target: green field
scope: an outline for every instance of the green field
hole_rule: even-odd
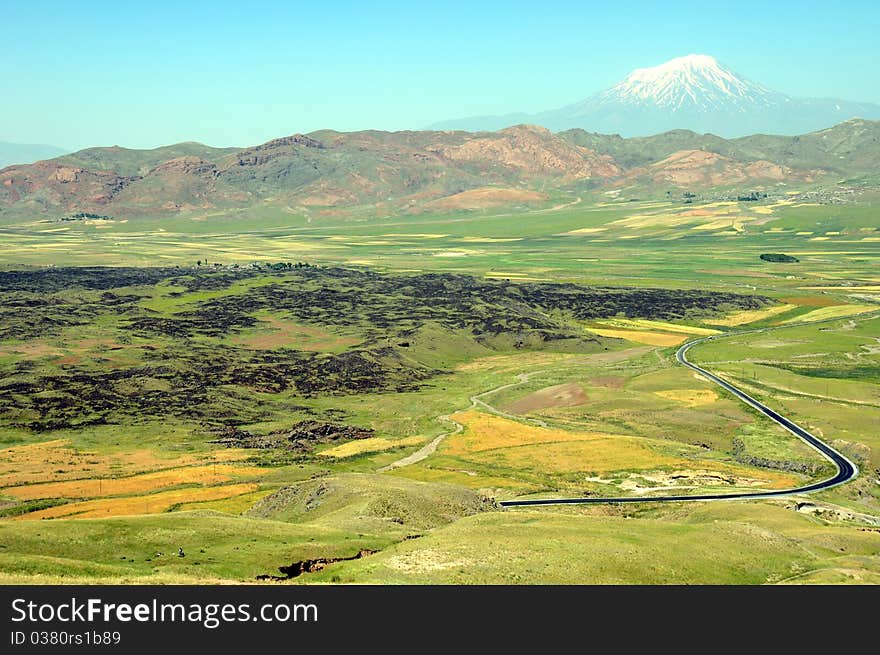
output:
[[[8,222],[0,228],[0,582],[251,582],[297,563],[312,571],[291,577],[297,582],[416,583],[697,583],[878,582],[880,574],[880,441],[874,428],[880,418],[880,284],[876,207],[868,204],[630,202],[586,194],[518,214],[485,211],[383,216],[368,207],[339,216],[314,210],[291,212],[268,206],[232,212],[88,223]],[[771,328],[696,345],[688,355],[829,441],[860,465],[860,478],[837,489],[788,500],[579,509],[501,510],[494,501],[526,496],[633,495],[786,488],[829,476],[830,467],[814,450],[673,361],[676,345],[699,334]],[[790,253],[797,263],[762,262],[761,253]]]
[[[582,202],[556,211],[537,210],[511,218],[511,213],[482,211],[406,216],[380,216],[372,209],[340,217],[315,213],[292,213],[268,206],[227,213],[80,223],[27,222],[3,225],[2,264],[131,265],[193,265],[199,260],[214,264],[244,264],[256,261],[302,261],[363,266],[379,270],[451,271],[503,277],[506,272],[518,277],[599,284],[627,280],[687,288],[700,286],[754,288],[761,292],[797,292],[803,286],[833,285],[835,280],[871,284],[872,268],[878,257],[874,207],[769,205],[756,207],[751,203],[711,203],[703,216],[681,216],[695,211],[694,206],[670,202]],[[768,264],[757,259],[762,252],[787,252],[801,259],[798,264]]]
[[[333,565],[315,576],[316,580],[374,584],[400,583],[515,584],[742,584],[832,582],[879,583],[876,535],[808,518],[780,505],[731,503],[620,514],[579,511],[514,511],[473,516],[439,530],[422,539],[398,545],[372,557]]]

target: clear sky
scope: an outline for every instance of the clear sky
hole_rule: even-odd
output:
[[[880,102],[880,4],[874,0],[826,2],[802,1],[673,2],[615,1],[467,2],[344,2],[153,0],[146,2],[0,0],[0,140],[78,148],[99,144],[146,148],[190,139],[220,146],[256,144],[277,136],[320,129],[418,129],[436,121],[479,114],[541,111],[578,101],[618,81],[634,68],[659,64],[672,57],[693,53],[711,54],[742,75],[789,95]]]

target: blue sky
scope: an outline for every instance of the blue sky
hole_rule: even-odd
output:
[[[541,111],[577,101],[620,80],[632,69],[691,53],[711,54],[740,74],[791,95],[880,102],[880,2],[625,2],[392,2],[250,2],[159,0],[143,3],[0,0],[0,98],[0,140],[77,148],[93,145],[151,147],[190,139],[216,145],[251,145],[282,135],[319,129],[418,129],[432,122],[478,114]]]

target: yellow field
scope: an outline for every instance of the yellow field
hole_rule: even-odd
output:
[[[672,227],[676,227],[700,221],[699,217],[676,214],[649,214],[645,215],[636,215],[611,222],[610,225],[615,225],[628,227],[634,229],[657,227],[667,228]]]
[[[841,305],[825,307],[814,310],[804,315],[783,321],[783,323],[815,321],[836,318],[840,318],[867,312],[880,310],[880,306],[876,305],[866,305],[856,304],[854,305]]]
[[[611,321],[602,321],[603,325],[607,325],[611,327],[620,327],[626,329],[639,329],[662,330],[687,334],[706,336],[720,334],[719,330],[708,328],[676,324],[667,322],[644,319],[615,319]]]
[[[859,255],[864,254],[860,251],[856,251],[852,250],[848,251],[834,250],[814,250],[810,251],[792,251],[790,254],[798,256],[831,255]],[[816,271],[811,273],[811,276],[829,279],[836,279],[836,275]]]
[[[458,250],[443,250],[432,252],[431,256],[437,257],[448,258],[466,257],[473,255],[480,255],[484,254],[484,251],[467,249],[462,249]]]
[[[577,355],[562,353],[534,352],[524,352],[513,355],[495,355],[479,358],[470,362],[460,364],[455,367],[455,371],[472,371],[521,372],[523,368],[549,365],[554,366],[562,363],[589,366],[594,366],[613,363],[642,355],[650,351],[651,347],[639,346],[621,350],[602,352],[586,355]]]
[[[607,227],[589,227],[572,230],[561,234],[564,235],[575,235],[588,234],[599,233],[607,230]]]
[[[249,454],[241,449],[225,449],[202,453],[184,454],[164,459],[148,449],[108,454],[75,450],[66,440],[59,439],[50,441],[8,448],[0,450],[0,487],[7,487],[44,482],[138,474],[156,470],[216,462],[230,462],[246,458]]]
[[[519,371],[526,367],[550,365],[563,361],[572,359],[572,355],[561,353],[535,352],[524,352],[513,355],[495,355],[479,358],[475,360],[457,365],[454,370],[461,371]]]
[[[221,464],[215,465],[185,467],[120,478],[98,478],[26,485],[3,489],[2,493],[23,500],[30,500],[44,498],[93,498],[144,493],[164,488],[187,484],[214,485],[230,482],[235,479],[258,476],[262,472],[253,467]]]
[[[735,220],[732,218],[727,218],[713,221],[711,222],[693,226],[691,230],[714,230],[728,228],[734,228],[736,224],[741,226],[741,219]]]
[[[657,395],[672,401],[680,402],[689,406],[694,407],[710,404],[718,400],[718,396],[713,390],[680,389],[653,392]]]
[[[577,433],[556,429],[540,428],[501,417],[472,410],[455,413],[451,418],[465,426],[465,431],[448,437],[441,447],[445,454],[460,455],[488,450],[536,444],[579,440],[593,438],[601,438],[609,435]]]
[[[317,454],[324,457],[339,458],[349,457],[354,455],[372,452],[379,452],[393,448],[403,446],[416,445],[424,443],[426,439],[420,436],[414,436],[395,440],[378,437],[374,437],[351,441],[320,452]]]
[[[862,285],[860,286],[814,286],[800,287],[801,289],[808,290],[837,291],[842,293],[859,292],[875,292],[880,291],[880,285]]]
[[[742,231],[744,222],[750,222],[756,220],[755,216],[744,215],[736,202],[729,203],[715,203],[702,205],[697,208],[675,212],[648,212],[634,215],[614,221],[609,224],[637,230],[641,229],[682,227],[691,224],[690,229],[708,231],[712,230],[729,229],[734,233]],[[606,228],[602,228],[587,228],[566,233],[567,234],[582,234]],[[765,216],[772,213],[771,208],[758,208],[754,213],[760,216]]]
[[[465,426],[466,430],[448,438],[440,448],[445,455],[463,456],[476,461],[489,461],[511,468],[558,472],[574,470],[607,471],[625,469],[638,469],[677,464],[679,460],[659,454],[644,445],[644,440],[628,436],[599,433],[575,432],[529,425],[494,415],[470,410],[455,414],[452,418]]]
[[[201,502],[189,502],[178,505],[174,511],[211,510],[236,515],[243,513],[252,507],[260,500],[274,491],[273,489],[261,489],[253,492],[231,497]]]
[[[448,234],[428,233],[388,233],[380,236],[391,238],[399,237],[406,238],[431,239],[435,239],[448,237]]]
[[[506,468],[561,474],[582,472],[603,473],[625,470],[642,470],[678,464],[678,460],[660,455],[647,448],[638,446],[631,438],[627,441],[621,441],[627,438],[611,436],[612,437],[594,437],[578,441],[555,443],[551,446],[543,445],[522,446],[517,448],[504,448],[483,453],[472,460]]]
[[[521,237],[502,238],[484,237],[467,236],[457,239],[461,242],[466,243],[500,243],[522,241]]]
[[[495,415],[470,410],[455,414],[452,418],[465,426],[465,431],[448,437],[439,449],[442,455],[457,457],[464,461],[490,465],[493,471],[506,469],[555,474],[590,473],[597,474],[618,471],[643,471],[659,469],[683,471],[708,471],[732,478],[740,485],[782,488],[795,485],[799,479],[791,474],[753,468],[731,463],[690,459],[661,453],[664,444],[643,438],[595,432],[574,432],[525,424]]]
[[[77,519],[160,513],[182,503],[225,499],[257,491],[259,485],[246,483],[240,484],[169,491],[149,495],[118,498],[110,498],[71,503],[29,513],[15,517],[11,520],[35,520],[65,517]]]
[[[600,336],[610,337],[629,340],[638,343],[659,346],[671,346],[680,344],[686,340],[687,336],[680,334],[661,332],[653,332],[633,330],[621,330],[589,327],[588,330]]]
[[[722,319],[713,318],[705,321],[706,323],[728,327],[733,327],[759,321],[787,312],[796,308],[796,305],[785,304],[783,305],[757,310],[745,310],[734,313]]]

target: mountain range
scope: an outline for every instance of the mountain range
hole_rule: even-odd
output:
[[[645,136],[677,129],[687,129],[702,133],[711,133],[730,138],[760,133],[794,135],[825,128],[851,118],[880,119],[880,105],[825,98],[799,99],[770,89],[737,74],[708,55],[690,55],[676,58],[654,67],[635,69],[619,83],[584,100],[561,108],[533,114],[518,113],[499,116],[479,116],[435,123],[429,129],[446,130],[495,130],[514,123],[526,123],[544,126],[554,131],[581,128],[595,132],[628,136]]]
[[[759,135],[733,139],[679,130],[648,137],[626,138],[574,129],[554,134],[545,128],[521,124],[494,132],[430,131],[342,133],[328,130],[288,136],[247,148],[215,148],[190,142],[149,150],[102,147],[0,170],[0,217],[61,217],[84,213],[118,217],[173,214],[268,204],[283,207],[310,207],[322,211],[369,204],[381,211],[405,213],[538,204],[546,201],[553,190],[638,189],[659,193],[671,189],[694,191],[719,188],[761,190],[854,178],[874,179],[880,169],[880,122],[853,119],[824,130],[794,137]]]

